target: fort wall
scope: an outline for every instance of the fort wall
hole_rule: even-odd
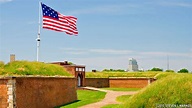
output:
[[[141,88],[145,87],[155,81],[155,79],[153,78],[135,78],[121,77],[123,78],[118,77],[114,78],[115,77],[111,78],[87,78],[85,79],[86,85],[87,86],[102,88],[105,87],[120,88]]]
[[[3,108],[11,107],[14,108],[18,107],[19,108],[51,108],[62,105],[67,103],[72,102],[77,100],[76,85],[76,80],[75,78],[57,77],[35,77],[31,76],[33,77],[16,77],[0,78],[0,107]]]

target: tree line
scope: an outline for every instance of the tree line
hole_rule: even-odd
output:
[[[126,72],[126,70],[120,69],[105,69],[101,71],[106,72],[112,72],[110,71],[117,72]],[[189,70],[185,68],[181,69],[178,71],[177,72],[178,73],[189,73]],[[163,73],[163,69],[155,67],[149,70],[146,71],[162,71]],[[174,70],[165,70],[165,72],[175,72]],[[139,70],[141,72],[144,70]]]

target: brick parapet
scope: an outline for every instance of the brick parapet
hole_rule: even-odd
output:
[[[86,78],[85,82],[86,86],[99,87],[99,88],[104,87],[111,87],[120,88],[118,87],[123,88],[142,88],[148,85],[149,85],[156,80],[156,79],[149,77],[148,78],[144,77],[110,77],[108,78]]]
[[[0,108],[8,108],[8,104],[7,99],[8,101],[8,94],[7,96],[8,92],[7,93],[8,90],[7,85],[8,81],[7,77],[6,79],[4,78],[0,78]]]
[[[77,100],[76,85],[76,78],[72,77],[50,77],[44,76],[46,77],[40,76],[36,77],[32,76],[19,76],[15,77],[0,77],[0,108],[46,108],[50,108],[62,105],[67,103],[72,102]]]
[[[109,78],[85,78],[85,85],[88,86],[100,88],[109,87]]]

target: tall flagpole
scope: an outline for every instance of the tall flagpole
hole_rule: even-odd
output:
[[[40,43],[40,12],[41,6],[41,2],[39,2],[39,15],[38,28],[38,33],[36,41],[37,41],[37,61],[39,61],[39,57]]]

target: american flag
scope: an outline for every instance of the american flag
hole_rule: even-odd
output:
[[[78,35],[78,31],[76,26],[77,18],[73,16],[67,16],[63,15],[51,8],[42,3],[41,3],[43,15],[43,28],[44,28],[56,31],[62,32],[66,32],[66,34],[73,35]]]

